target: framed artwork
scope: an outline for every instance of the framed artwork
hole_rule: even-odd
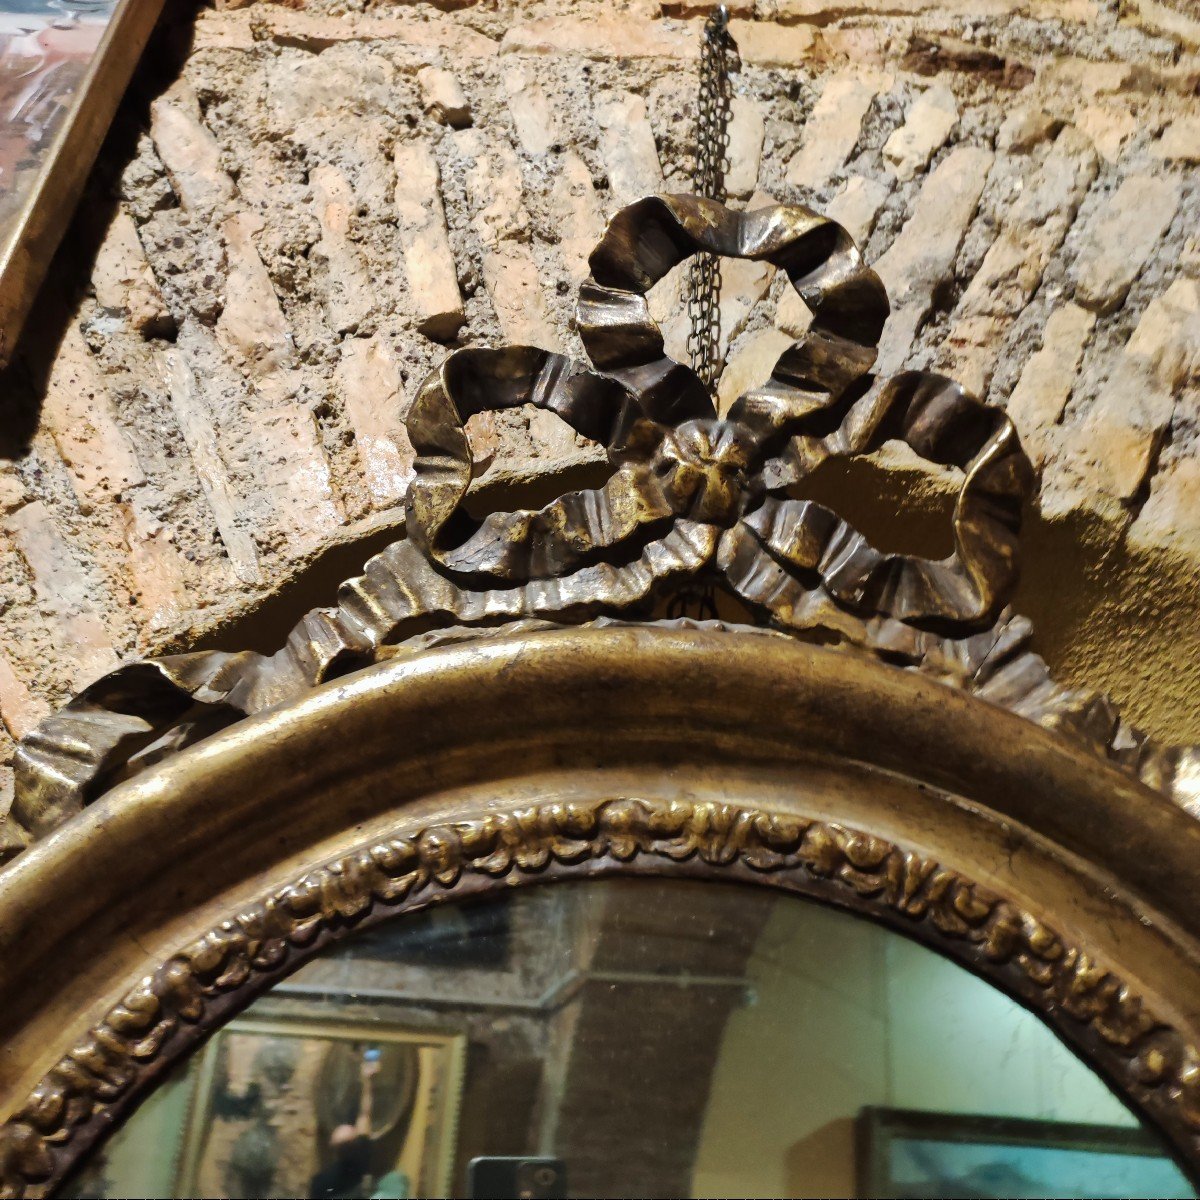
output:
[[[287,1196],[358,1196],[397,1200],[401,1197],[450,1194],[465,1055],[465,1036],[404,1029],[378,1022],[346,1022],[293,1018],[263,1019],[247,1017],[233,1022],[210,1039],[197,1070],[174,1194],[181,1196],[232,1197]]]
[[[857,1121],[857,1190],[860,1197],[922,1197],[931,1200],[946,1197],[1081,1198],[1123,1196],[1196,1197],[1183,1174],[1154,1137],[1140,1128],[865,1107]]]
[[[117,106],[161,8],[163,0],[0,0],[0,367],[8,362],[26,315],[71,216]]]

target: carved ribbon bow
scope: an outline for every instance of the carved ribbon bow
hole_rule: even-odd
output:
[[[734,593],[761,621],[794,630],[875,621],[875,642],[914,662],[933,641],[959,648],[994,621],[1015,578],[1021,506],[1033,479],[1010,421],[942,376],[911,372],[880,383],[869,374],[889,307],[883,286],[841,226],[802,207],[775,206],[744,213],[692,196],[657,196],[634,203],[616,214],[590,259],[591,276],[581,288],[577,326],[594,368],[533,347],[456,350],[423,385],[407,417],[416,459],[405,533],[340,589],[337,608],[310,611],[276,655],[195,653],[129,664],[104,677],[31,733],[17,750],[17,796],[0,837],[0,862],[57,825],[125,774],[248,714],[287,701],[309,687],[376,660],[381,648],[431,627],[491,625],[528,617],[577,622],[604,614],[646,617],[668,593],[704,583]],[[697,252],[765,261],[785,271],[813,315],[809,331],[781,355],[767,383],[740,396],[723,419],[695,373],[667,357],[645,294],[676,265]],[[826,456],[864,454],[891,437],[905,441],[918,455],[965,472],[953,519],[955,550],[944,562],[881,552],[832,510],[788,493]],[[546,408],[606,448],[614,472],[601,488],[565,494],[540,510],[494,513],[474,522],[461,507],[473,474],[464,422],[474,413],[528,404]]]
[[[1009,420],[942,376],[911,371],[881,384],[868,375],[889,307],[883,286],[841,226],[804,208],[779,205],[745,213],[693,196],[657,196],[634,203],[615,216],[592,256],[578,306],[578,330],[597,373],[555,354],[529,347],[459,350],[425,383],[410,412],[408,428],[418,456],[408,512],[408,535],[443,575],[468,592],[524,588],[523,611],[567,616],[602,607],[626,608],[661,592],[669,579],[698,577],[722,585],[767,619],[794,626],[819,590],[853,613],[885,615],[916,626],[953,633],[994,620],[1015,577],[1021,505],[1032,484],[1031,471]],[[782,354],[766,384],[741,395],[722,419],[706,388],[689,368],[668,358],[645,294],[678,263],[699,251],[768,262],[785,271],[814,316],[809,331]],[[941,562],[878,551],[836,513],[814,502],[789,498],[789,490],[827,456],[864,453],[895,437],[929,460],[963,469],[965,476],[954,516],[955,554]],[[494,513],[478,523],[466,521],[460,505],[471,480],[471,458],[462,422],[473,413],[528,403],[553,411],[580,433],[604,445],[615,472],[601,489],[566,494],[541,510]]]

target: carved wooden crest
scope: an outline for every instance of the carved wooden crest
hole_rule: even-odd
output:
[[[407,417],[417,470],[407,501],[406,533],[340,588],[337,607],[310,611],[276,654],[204,652],[154,659],[121,667],[94,684],[25,739],[17,756],[17,796],[0,841],[0,859],[50,831],[117,780],[245,715],[273,707],[320,683],[385,657],[390,647],[431,629],[488,628],[530,619],[576,624],[597,619],[651,620],[671,598],[711,588],[733,596],[757,623],[787,634],[844,642],[930,673],[1091,744],[1165,791],[1184,786],[1193,751],[1156,749],[1124,724],[1103,696],[1058,687],[1029,646],[1030,624],[1002,608],[1016,580],[1021,507],[1033,487],[1032,472],[1009,419],[940,375],[914,371],[879,380],[870,373],[889,306],[882,283],[841,226],[803,207],[779,205],[745,213],[693,196],[655,196],[618,212],[590,258],[591,276],[580,289],[577,324],[591,366],[533,347],[455,350],[422,386]],[[783,270],[813,315],[810,329],[781,355],[767,383],[740,396],[723,417],[695,372],[668,357],[645,296],[672,268],[698,252],[759,260]],[[954,553],[942,562],[880,551],[836,512],[791,492],[828,456],[866,454],[889,439],[901,439],[926,460],[960,469],[963,478],[953,517]],[[601,488],[567,493],[537,511],[495,512],[473,521],[461,506],[473,475],[464,422],[474,413],[528,404],[546,408],[606,449],[613,473]]]

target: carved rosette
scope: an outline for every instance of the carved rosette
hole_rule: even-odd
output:
[[[124,777],[246,715],[288,702],[319,683],[376,661],[392,647],[429,628],[494,627],[534,618],[574,624],[601,618],[652,620],[665,601],[708,589],[729,593],[760,623],[793,635],[861,646],[898,665],[916,667],[1092,746],[1185,803],[1199,775],[1195,750],[1159,750],[1122,722],[1103,696],[1058,687],[1029,647],[1030,625],[1002,608],[1016,581],[1021,508],[1032,488],[1032,473],[1008,418],[940,375],[911,371],[883,381],[870,374],[889,305],[882,285],[841,226],[802,207],[777,205],[747,213],[692,196],[655,196],[618,212],[590,258],[591,276],[579,291],[578,326],[591,366],[533,347],[458,350],[424,383],[406,416],[416,459],[403,536],[340,588],[337,607],[310,611],[275,655],[198,653],[132,663],[108,674],[31,733],[18,748],[16,800],[0,834],[0,862],[50,831]],[[814,317],[809,330],[780,356],[767,383],[742,394],[722,417],[695,372],[668,357],[645,296],[673,267],[699,252],[764,261],[785,272]],[[891,438],[905,441],[921,458],[960,470],[963,482],[953,516],[954,552],[942,562],[880,551],[836,512],[795,494],[812,468],[829,456],[866,454]],[[602,487],[565,494],[542,508],[469,517],[462,506],[474,469],[463,423],[474,413],[528,404],[548,409],[606,449],[612,472]]]
[[[42,1194],[198,1038],[329,941],[370,922],[452,897],[523,881],[590,876],[617,868],[754,881],[823,898],[887,921],[974,967],[1030,1005],[1101,1067],[1190,1155],[1200,1149],[1200,1055],[1104,965],[1011,902],[929,859],[872,834],[816,820],[729,805],[620,798],[592,803],[533,806],[411,831],[366,845],[249,904],[173,955],[136,986],[48,1073],[21,1109],[0,1130],[0,1198]]]

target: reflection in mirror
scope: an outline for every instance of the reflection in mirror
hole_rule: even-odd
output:
[[[741,1196],[1194,1196],[1162,1145],[1044,1025],[990,986],[916,943],[851,915],[761,889],[677,881],[620,879],[537,888],[406,917],[340,943],[258,1000],[161,1086],[62,1191],[74,1197]]]

